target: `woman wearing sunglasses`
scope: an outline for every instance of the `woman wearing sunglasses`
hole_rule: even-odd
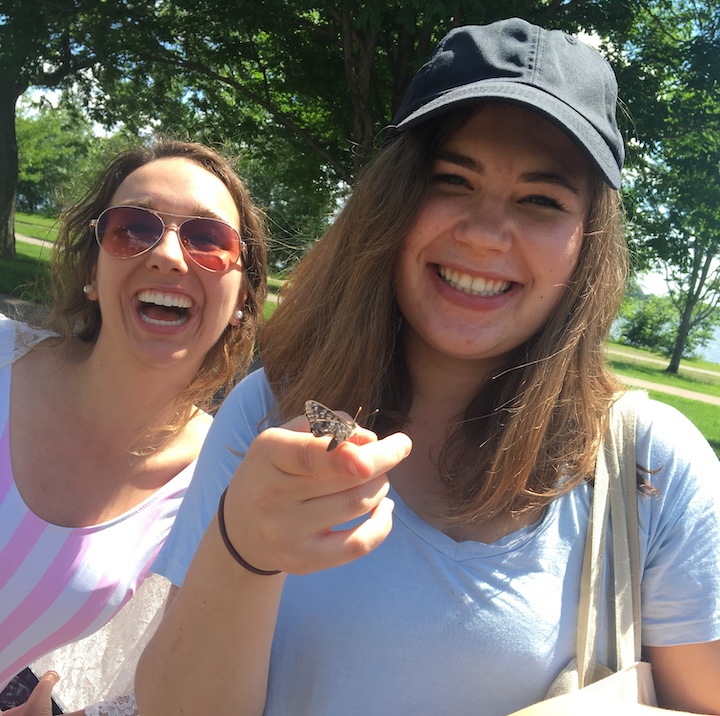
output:
[[[266,291],[266,260],[263,218],[227,160],[199,144],[167,140],[129,150],[115,158],[80,202],[64,214],[52,261],[52,308],[43,331],[3,317],[0,321],[0,606],[0,691],[33,660],[57,647],[90,634],[108,622],[138,589],[168,532],[191,476],[191,468],[211,421],[210,414],[219,391],[226,391],[249,364]]]

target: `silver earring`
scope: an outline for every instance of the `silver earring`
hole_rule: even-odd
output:
[[[242,310],[238,309],[234,312],[233,316],[239,323],[242,319],[244,314]]]
[[[92,284],[88,283],[83,286],[83,291],[85,295],[89,295],[93,292],[94,288]]]

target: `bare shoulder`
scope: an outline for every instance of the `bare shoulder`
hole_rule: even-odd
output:
[[[192,441],[198,441],[202,444],[213,422],[213,417],[204,411],[198,409],[193,417],[187,425],[188,434],[186,437]]]
[[[167,458],[184,467],[191,463],[198,456],[213,420],[212,416],[201,410],[197,410],[193,416],[173,437],[161,453],[165,452]]]

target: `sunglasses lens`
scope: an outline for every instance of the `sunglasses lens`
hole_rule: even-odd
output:
[[[219,220],[204,218],[195,218],[184,221],[180,228],[180,237],[187,253],[197,264],[211,271],[224,271],[237,262],[241,251],[241,243],[239,235],[233,227]]]
[[[150,249],[160,241],[165,232],[166,227],[161,218],[152,212],[143,208],[128,206],[118,206],[109,208],[102,212],[95,225],[96,236],[99,243],[106,252],[117,258],[128,258],[136,256]],[[211,271],[225,271],[239,260],[242,244],[238,232],[231,226],[219,220],[207,218],[190,218],[181,223],[178,230],[180,239],[187,255],[200,266]]]
[[[104,211],[98,219],[96,227],[96,233],[98,241],[104,250],[112,256],[120,258],[127,258],[135,256],[150,248],[162,237],[164,228],[162,220],[152,213],[141,208],[131,207],[113,207]]]

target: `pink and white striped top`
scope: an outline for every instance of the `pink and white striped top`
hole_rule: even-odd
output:
[[[16,488],[11,469],[8,426],[10,383],[12,363],[0,368],[0,538],[0,691],[17,672],[35,659],[61,645],[84,637],[102,627],[133,595],[146,576],[156,555],[169,532],[191,476],[194,464],[189,466],[144,502],[129,512],[102,524],[80,528],[59,527],[43,521],[28,509]],[[0,344],[9,334],[0,329]]]

